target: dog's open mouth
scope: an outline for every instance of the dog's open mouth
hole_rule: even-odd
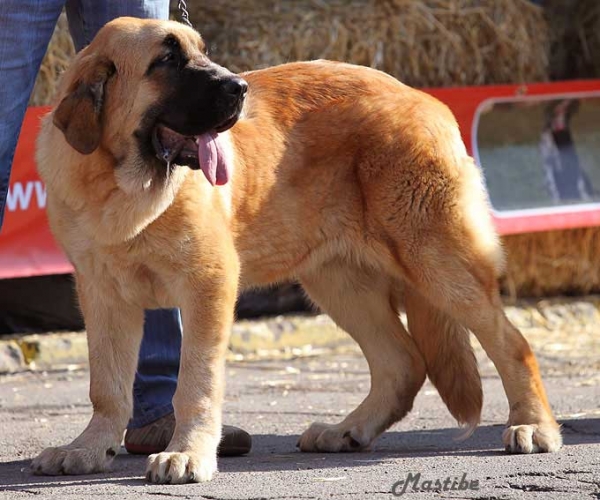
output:
[[[212,130],[201,135],[195,136],[187,136],[181,134],[161,123],[157,123],[152,132],[152,143],[158,158],[168,164],[186,165],[193,169],[201,169],[211,185],[223,185],[227,183],[230,177],[231,169],[231,163],[229,151],[223,139],[219,134],[231,128],[237,121],[239,115],[236,114]]]

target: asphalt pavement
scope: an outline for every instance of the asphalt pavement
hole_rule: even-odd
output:
[[[337,422],[353,409],[369,391],[368,366],[355,349],[275,360],[229,361],[228,384],[224,422],[245,428],[253,434],[254,448],[249,456],[219,459],[219,472],[211,483],[182,485],[150,485],[144,479],[145,458],[121,453],[109,473],[86,476],[39,477],[29,474],[29,460],[46,447],[64,444],[78,435],[92,415],[88,395],[88,372],[84,369],[24,372],[0,377],[0,498],[93,499],[103,497],[135,499],[168,497],[221,500],[232,499],[389,499],[402,497],[416,500],[429,498],[516,499],[600,499],[600,344],[597,333],[588,331],[551,335],[546,332],[532,335],[553,408],[563,426],[565,447],[557,454],[507,455],[501,444],[501,434],[508,410],[501,383],[488,359],[478,350],[484,382],[485,399],[482,423],[470,439],[460,442],[455,440],[459,430],[429,382],[420,392],[412,412],[377,441],[370,452],[344,454],[304,454],[294,448],[299,435],[313,421]],[[437,490],[430,492],[413,492],[416,482],[417,488]]]

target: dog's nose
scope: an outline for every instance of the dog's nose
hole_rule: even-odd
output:
[[[239,97],[243,97],[247,92],[248,86],[247,82],[243,79],[239,77],[235,77],[227,80],[223,85],[223,88],[226,93]]]

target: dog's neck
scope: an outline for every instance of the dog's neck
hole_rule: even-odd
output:
[[[100,148],[90,155],[83,156],[72,149],[53,125],[50,119],[46,118],[39,137],[40,144],[47,143],[53,146],[40,148],[48,153],[46,158],[38,158],[38,171],[47,188],[48,198],[48,215],[52,225],[53,204],[60,204],[70,209],[73,219],[67,222],[74,227],[95,228],[94,233],[87,236],[99,243],[109,245],[121,243],[132,239],[139,234],[171,205],[189,172],[187,168],[175,168],[163,176],[153,174],[141,165],[136,169],[130,165],[126,168],[120,168],[116,159],[106,151]],[[138,175],[145,171],[147,175]],[[94,205],[89,201],[98,201]],[[57,169],[56,164],[63,167]],[[60,221],[63,225],[68,221]],[[79,224],[80,220],[86,224]]]

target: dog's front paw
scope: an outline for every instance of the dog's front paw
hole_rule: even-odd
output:
[[[148,456],[146,471],[146,477],[149,482],[157,483],[178,484],[193,482],[201,482],[210,481],[217,470],[217,458],[215,453],[210,456],[201,456],[190,453],[176,452],[164,452]]]
[[[369,446],[371,439],[357,428],[353,427],[349,428],[342,424],[331,425],[323,423],[315,422],[304,432],[300,438],[297,446],[304,452],[342,452],[359,451],[363,450]]]
[[[59,475],[63,474],[72,475],[77,475],[88,474],[106,471],[117,453],[117,450],[111,448],[107,449],[85,448],[72,448],[68,446],[62,447],[54,447],[46,449],[32,461],[31,468],[33,473],[39,475]]]
[[[509,426],[503,433],[503,440],[506,451],[513,453],[521,453],[526,454],[544,452],[556,452],[562,447],[562,438],[559,426],[553,422],[546,424],[520,425]]]

